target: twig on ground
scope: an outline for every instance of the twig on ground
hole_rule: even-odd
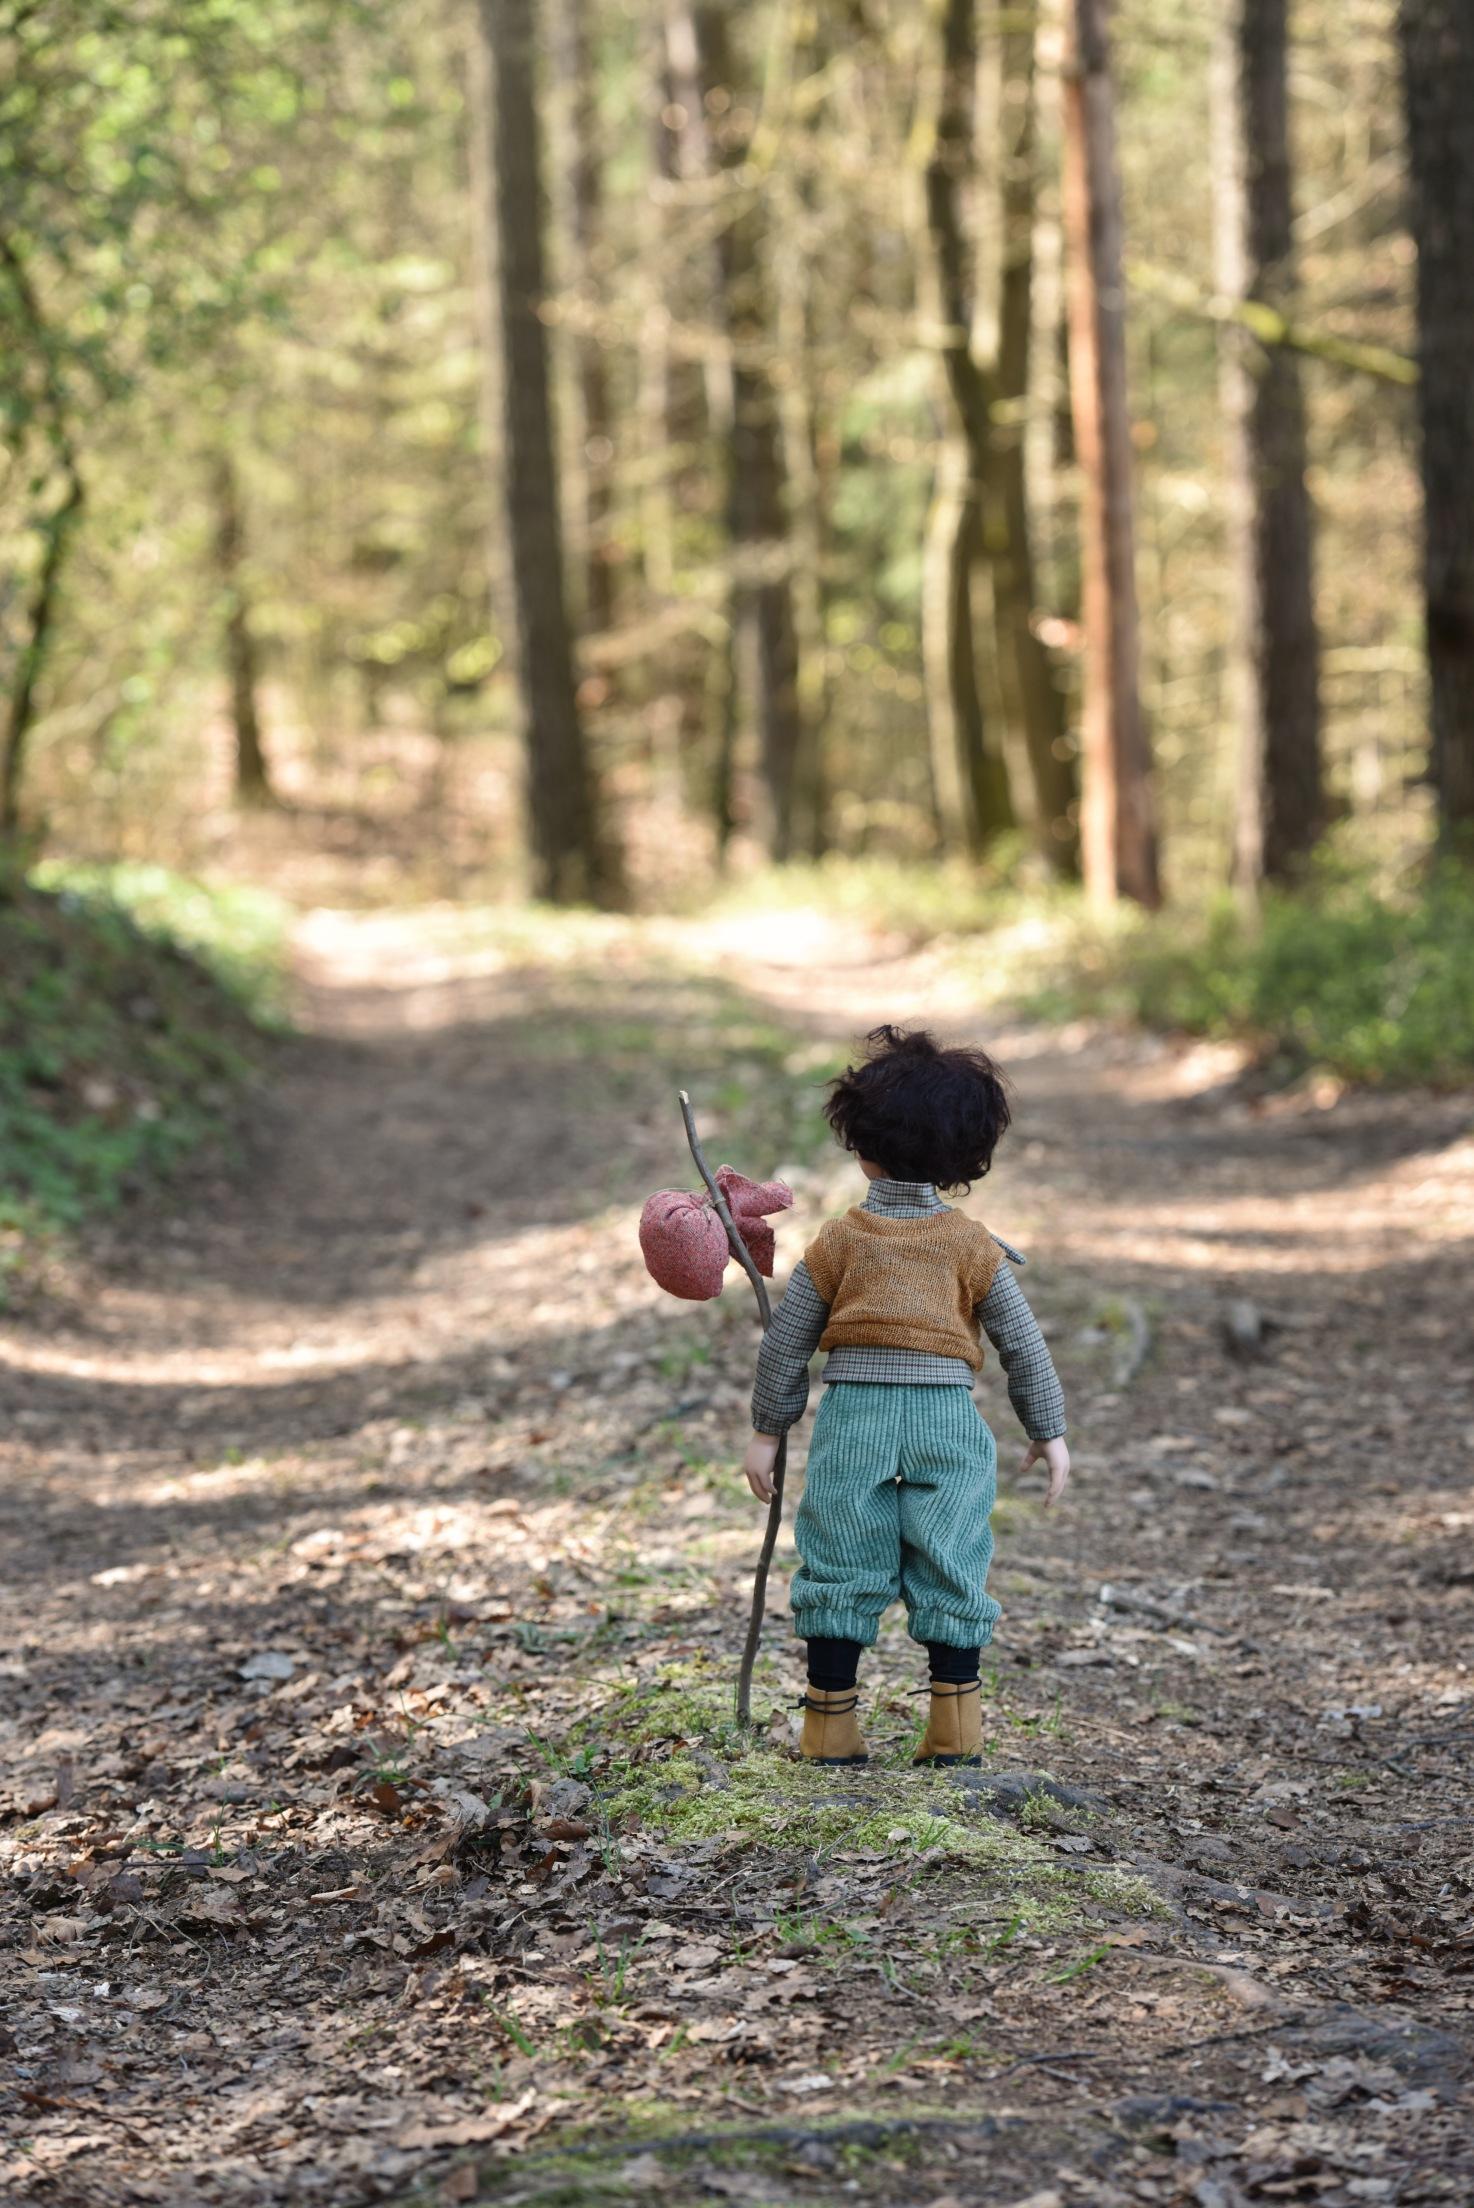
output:
[[[1111,2050],[1063,2050],[1021,2057],[1001,2069],[987,2074],[982,2082],[992,2084],[1027,2068],[1047,2068],[1051,2065],[1080,2061],[1088,2062],[1106,2059]]]
[[[1127,1944],[1112,1951],[1125,1962],[1166,1969],[1184,1969],[1206,1974],[1220,1982],[1228,1994],[1243,2006],[1257,2008],[1274,2006],[1279,2016],[1284,2014],[1280,1996],[1275,1989],[1262,1983],[1240,1967],[1192,1954],[1173,1954],[1137,1949]],[[1237,2033],[1227,2036],[1243,2036]]]
[[[787,1432],[780,1437],[773,1472],[773,1493],[754,1577],[749,1620],[734,1698],[738,1725],[749,1727],[752,1673],[761,1636],[769,1572],[781,1525],[787,1453]],[[690,1152],[726,1232],[730,1250],[752,1284],[763,1332],[771,1325],[772,1310],[766,1282],[736,1228],[732,1213],[703,1153],[688,1092],[680,1090],[679,1099]]]
[[[1385,1767],[1412,1784],[1434,1784],[1468,1790],[1473,1783],[1455,1774],[1414,1769],[1393,1756],[1383,1756],[1377,1760]]]
[[[1105,1582],[1100,1588],[1097,1600],[1104,1607],[1140,1614],[1162,1623],[1226,1637],[1234,1637],[1231,1630],[1167,1605],[1161,1604]]]
[[[1215,2033],[1193,2040],[1182,2041],[1166,2048],[1153,2050],[1152,2061],[1167,2060],[1183,2054],[1195,2053],[1205,2048],[1296,2030],[1312,2012],[1283,2014],[1268,2023]]]

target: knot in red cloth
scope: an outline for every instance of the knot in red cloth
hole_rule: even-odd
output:
[[[708,1193],[697,1195],[681,1190],[661,1190],[649,1198],[640,1217],[639,1240],[647,1270],[664,1290],[685,1300],[709,1300],[720,1294],[730,1252],[726,1232]],[[756,1183],[724,1164],[716,1174],[717,1183],[729,1206],[738,1234],[761,1274],[771,1277],[775,1256],[775,1233],[766,1216],[792,1206],[792,1191],[780,1180]]]

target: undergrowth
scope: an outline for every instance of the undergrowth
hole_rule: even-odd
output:
[[[1451,863],[1421,878],[1382,888],[1367,873],[1325,865],[1299,895],[1271,894],[1253,915],[1226,896],[1195,908],[1176,908],[1155,918],[1125,914],[1113,927],[1079,925],[1068,934],[1033,985],[1020,993],[1025,1008],[1058,1018],[1086,1014],[1129,1018],[1152,1027],[1245,1042],[1286,1077],[1319,1069],[1359,1083],[1458,1083],[1474,1069],[1474,875]]]
[[[148,938],[192,954],[257,1023],[282,1025],[285,1014],[285,943],[291,912],[284,901],[266,888],[241,884],[207,884],[155,864],[124,862],[109,867],[53,858],[37,865],[30,878],[34,888],[53,892],[105,920],[113,911],[125,914]]]
[[[251,1065],[256,1029],[245,1003],[261,1004],[247,977],[267,964],[261,925],[233,932],[230,903],[215,911],[217,942],[212,966],[183,948],[163,923],[170,906],[188,916],[187,886],[153,880],[154,909],[147,925],[104,893],[100,875],[86,893],[9,880],[0,883],[0,1302],[41,1253],[226,1130]],[[208,900],[194,900],[194,925],[180,930],[200,940]],[[149,885],[135,879],[128,887],[142,898]],[[220,976],[233,964],[230,987]]]
[[[1282,1079],[1323,1071],[1352,1082],[1458,1084],[1474,1067],[1474,870],[1453,861],[1392,876],[1353,861],[1331,846],[1297,893],[1270,892],[1254,912],[1227,894],[1178,896],[1160,915],[1146,915],[1129,906],[1104,917],[1087,909],[1078,891],[1034,879],[1025,865],[919,867],[895,862],[834,860],[757,877],[740,894],[779,908],[813,904],[920,943],[945,941],[982,1005],[1004,1005],[1047,1020],[1101,1018],[1247,1044],[1266,1071]]]

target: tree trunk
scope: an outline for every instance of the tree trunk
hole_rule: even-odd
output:
[[[793,606],[798,649],[798,706],[802,738],[795,793],[796,842],[808,857],[821,858],[828,847],[827,744],[831,694],[827,649],[830,480],[823,456],[835,443],[816,355],[819,341],[816,308],[823,286],[815,174],[821,112],[817,105],[806,111],[804,153],[773,180],[776,189],[773,260],[778,351],[793,368],[778,397],[793,557]],[[787,79],[815,78],[828,57],[827,26],[819,14],[786,9],[779,34],[785,46]]]
[[[21,826],[21,790],[27,745],[36,714],[37,689],[54,628],[62,574],[73,531],[84,507],[85,489],[69,422],[68,394],[57,365],[57,351],[45,322],[26,262],[10,237],[0,233],[0,261],[39,371],[42,425],[51,464],[61,476],[61,498],[37,526],[42,542],[41,559],[22,615],[22,629],[0,736],[0,843],[15,842]]]
[[[487,95],[482,119],[492,134],[491,235],[495,240],[506,521],[518,641],[518,674],[527,760],[529,825],[537,895],[555,902],[612,902],[618,890],[616,867],[599,839],[596,793],[577,703],[572,641],[568,619],[546,335],[539,311],[544,289],[542,154],[535,63],[535,0],[479,0],[479,35],[475,48]]]
[[[1228,449],[1229,509],[1236,581],[1233,659],[1230,682],[1239,747],[1234,877],[1251,893],[1262,880],[1286,882],[1300,873],[1323,828],[1317,633],[1313,594],[1311,509],[1306,482],[1306,424],[1298,359],[1286,346],[1262,346],[1242,324],[1228,319],[1220,327],[1221,380]],[[1212,62],[1217,290],[1232,303],[1261,302],[1288,316],[1294,293],[1292,178],[1288,127],[1287,0],[1235,0],[1217,31]]]
[[[1001,23],[1000,153],[1002,162],[1001,235],[995,400],[991,409],[991,497],[985,528],[1001,654],[1007,658],[1027,752],[1039,847],[1054,872],[1077,873],[1079,848],[1073,754],[1068,741],[1064,694],[1052,654],[1037,633],[1038,594],[1024,451],[1032,342],[1036,159],[1035,126],[1035,30],[1029,6],[1004,14]]]
[[[809,858],[822,858],[829,844],[826,746],[831,697],[827,660],[828,484],[820,450],[826,439],[818,375],[814,371],[814,333],[811,314],[813,266],[794,253],[793,288],[780,299],[779,331],[786,353],[800,365],[782,400],[785,467],[793,495],[790,521],[795,557],[793,592],[801,750],[795,776],[795,822],[802,849]]]
[[[639,342],[638,409],[642,441],[637,467],[641,569],[647,591],[665,599],[673,594],[676,568],[674,523],[677,458],[697,434],[682,397],[700,390],[692,381],[690,364],[675,361],[670,342],[672,282],[666,264],[673,258],[669,218],[658,187],[673,184],[679,172],[672,92],[662,23],[645,49],[650,108],[648,140],[652,177],[643,208],[641,261],[651,274]]]
[[[981,553],[980,511],[964,440],[953,438],[939,459],[925,546],[922,617],[933,806],[941,849],[964,849],[976,859],[1014,819],[1005,763],[998,747],[989,742],[984,695],[986,676],[977,659],[974,590]]]
[[[719,306],[731,347],[728,521],[736,572],[736,610],[740,623],[753,634],[768,852],[779,862],[791,857],[795,844],[795,801],[803,741],[799,696],[799,649],[792,590],[792,555],[787,512],[787,483],[778,406],[767,368],[755,358],[772,344],[772,327],[762,255],[762,217],[755,196],[734,203],[717,237]],[[727,6],[702,0],[688,10],[681,0],[670,15],[671,48],[679,95],[689,115],[713,118],[705,126],[709,169],[734,171],[747,160],[754,121],[754,107],[734,93]]]
[[[984,709],[976,647],[975,572],[985,539],[981,503],[990,471],[990,420],[995,388],[978,360],[974,342],[975,255],[963,214],[963,197],[975,168],[977,45],[974,0],[943,0],[936,114],[923,186],[934,305],[941,332],[941,356],[952,421],[937,478],[927,536],[923,623],[935,803],[942,842],[963,841],[976,856],[1015,821],[1002,753]]]
[[[1065,510],[1065,479],[1075,464],[1069,406],[1065,260],[1060,199],[1063,0],[1039,0],[1033,92],[1036,142],[1034,211],[1031,247],[1031,334],[1028,425],[1025,441],[1025,467],[1045,598],[1054,614],[1071,623],[1079,617],[1076,530]]]
[[[1082,851],[1086,888],[1094,901],[1106,905],[1125,895],[1151,908],[1161,901],[1150,758],[1139,692],[1131,442],[1126,382],[1122,218],[1105,0],[1071,0],[1072,47],[1066,65],[1064,108],[1064,213],[1070,256],[1070,375],[1075,438],[1082,475],[1084,665]]]
[[[42,558],[23,615],[23,633],[7,702],[3,738],[0,742],[0,844],[15,840],[21,824],[20,796],[27,743],[35,717],[37,688],[53,632],[61,578],[70,539],[84,503],[84,486],[69,443],[64,438],[60,455],[65,486],[61,501],[40,526],[43,539]]]
[[[579,462],[585,617],[590,628],[601,632],[613,626],[617,586],[617,549],[613,529],[614,422],[605,349],[597,334],[581,333],[574,343],[580,417]],[[568,219],[575,288],[588,299],[598,298],[603,284],[601,267],[602,195],[596,73],[589,27],[589,0],[559,0],[560,68],[567,92],[567,169]]]
[[[1418,317],[1425,544],[1424,591],[1431,698],[1431,771],[1443,840],[1467,852],[1474,848],[1474,372],[1474,16],[1468,0],[1402,0],[1399,17],[1412,191],[1412,225],[1418,253]]]
[[[705,506],[708,441],[728,449],[731,379],[716,362],[682,358],[671,345],[672,321],[715,319],[711,259],[702,255],[700,275],[690,264],[668,202],[652,192],[646,250],[648,265],[658,271],[640,348],[646,448],[642,456],[642,536],[647,584],[658,595],[674,598],[677,572],[677,519]],[[724,863],[734,830],[734,782],[737,706],[735,664],[736,590],[729,578],[724,609],[692,623],[692,635],[703,653],[699,680],[678,678],[684,735],[699,766],[698,781],[711,818],[718,867]],[[652,170],[664,187],[708,176],[710,159],[690,15],[675,6],[654,25],[650,74],[657,108],[651,138]]]
[[[235,785],[238,802],[250,807],[272,804],[275,796],[263,741],[258,706],[258,667],[256,646],[249,619],[249,603],[243,580],[245,533],[237,475],[229,453],[222,449],[215,456],[212,472],[216,522],[215,541],[216,564],[224,600],[223,646],[235,747]]]

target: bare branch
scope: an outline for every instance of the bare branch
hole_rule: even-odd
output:
[[[761,1636],[769,1571],[781,1524],[786,1470],[787,1433],[780,1438],[773,1474],[773,1491],[762,1545],[755,1571],[748,1627],[737,1679],[735,1706],[738,1725],[749,1726],[752,1673]],[[725,1230],[731,1254],[738,1260],[752,1284],[764,1333],[771,1323],[772,1309],[766,1283],[736,1228],[729,1206],[707,1162],[696,1129],[694,1115],[688,1092],[681,1090],[679,1099],[690,1152]]]

